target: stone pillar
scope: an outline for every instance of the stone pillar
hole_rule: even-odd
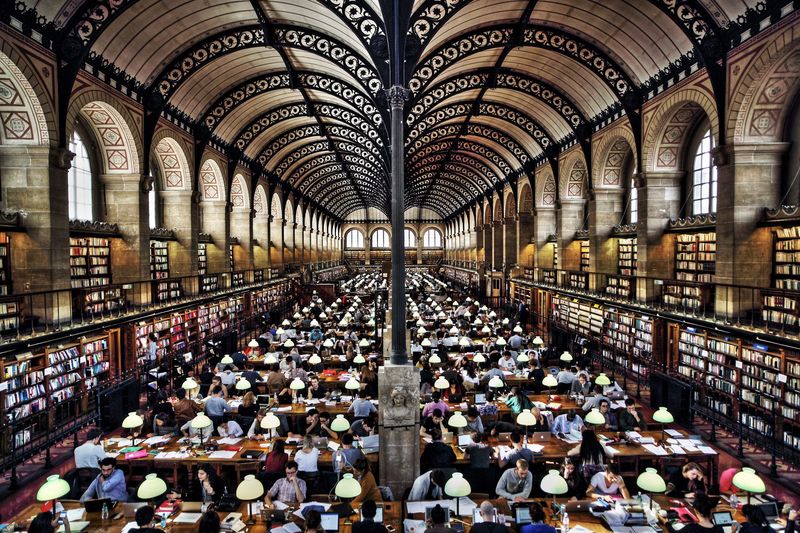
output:
[[[211,274],[229,271],[228,250],[228,245],[230,234],[230,222],[228,216],[227,204],[224,202],[204,202],[200,203],[202,215],[202,232],[212,236],[212,244],[207,247],[207,273]]]
[[[483,228],[484,236],[484,262],[488,264],[490,269],[493,261],[493,235],[494,237],[493,227],[491,222],[484,224]]]
[[[504,245],[503,242],[503,224],[502,220],[495,220],[492,222],[493,236],[492,270],[498,271],[502,270]]]
[[[721,146],[714,154],[715,162],[718,166],[718,188],[716,234],[717,242],[715,279],[717,283],[758,287],[769,287],[772,273],[772,229],[759,226],[765,207],[777,207],[781,199],[781,166],[789,143],[758,143]],[[717,312],[726,316],[748,310],[761,304],[751,291],[724,290],[719,286],[716,295]]]
[[[238,237],[239,241],[238,246],[234,246],[234,266],[237,271],[253,269],[253,219],[254,211],[250,209],[234,209],[230,214],[231,235]]]
[[[548,236],[556,233],[556,212],[554,208],[540,208],[535,209],[534,216],[535,263],[535,267],[544,268],[559,268],[559,265],[555,263],[553,252],[555,247],[547,242]]]
[[[270,262],[272,267],[282,266],[284,263],[284,258],[283,254],[284,250],[283,232],[284,222],[283,218],[275,218],[270,215]]]
[[[483,262],[485,256],[484,241],[485,243],[484,236],[485,238],[483,226],[477,225],[475,228],[475,236],[476,262]]]
[[[624,191],[620,189],[595,189],[589,202],[589,216],[588,225],[590,244],[590,271],[611,274],[617,274],[618,258],[618,249],[617,240],[610,238],[611,232],[615,224],[620,223],[619,218],[624,209],[623,198]]]
[[[421,232],[421,226],[417,226],[417,233],[418,239],[417,237],[416,255],[417,261],[416,259],[416,264],[423,264],[423,236]]]
[[[675,252],[673,235],[665,232],[670,218],[679,215],[681,203],[681,184],[684,172],[651,172],[637,176],[635,181],[638,192],[637,253],[637,276],[643,276],[669,279],[673,278]]]
[[[583,214],[584,200],[561,200],[557,213],[558,228],[557,233],[557,243],[560,263],[563,270],[579,270],[580,260],[580,243],[574,239],[576,231],[583,228]]]
[[[303,262],[307,264],[313,263],[312,255],[311,236],[312,230],[308,227],[304,226],[303,233]]]
[[[504,257],[503,264],[506,269],[511,268],[516,265],[518,261],[517,254],[518,245],[517,238],[517,226],[518,216],[512,216],[510,217],[505,217],[503,226],[504,234]]]
[[[378,370],[379,402],[382,407],[379,411],[379,443],[380,448],[379,461],[380,485],[390,487],[397,500],[412,486],[419,473],[420,467],[419,409],[420,379],[419,369],[411,365],[395,365],[389,361],[389,353],[384,353],[385,362]],[[384,347],[390,344],[384,341]]]
[[[197,274],[198,246],[197,237],[199,230],[199,205],[195,200],[196,196],[192,191],[180,190],[160,191],[162,206],[162,218],[164,227],[173,231],[178,242],[169,244],[169,265],[171,277],[180,277],[193,275]]]
[[[257,214],[253,222],[253,236],[257,243],[253,248],[253,264],[255,269],[270,268],[270,230],[269,216],[265,213]]]
[[[107,222],[117,223],[123,238],[111,240],[112,283],[127,283],[150,279],[149,258],[149,250],[150,230],[148,220],[148,205],[146,194],[143,190],[141,176],[137,174],[101,174],[100,178],[105,188]]]
[[[533,266],[534,258],[533,259],[534,245],[530,243],[533,236],[533,221],[530,213],[519,213],[517,220],[517,230],[516,234],[517,240],[516,244],[517,250],[517,263],[521,266]]]

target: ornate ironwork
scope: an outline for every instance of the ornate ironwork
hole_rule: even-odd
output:
[[[22,218],[27,215],[27,212],[22,211],[2,210],[0,212],[0,227],[7,231],[12,231],[22,227]]]
[[[497,128],[483,124],[469,123],[466,127],[466,134],[476,136],[491,142],[503,151],[510,152],[516,160],[517,164],[512,166],[522,166],[534,159],[523,146],[519,144],[516,140]],[[462,129],[461,124],[449,124],[436,127],[414,141],[409,148],[407,143],[408,156],[413,155],[416,151],[424,149],[429,143],[458,136]],[[503,157],[504,161],[510,166],[512,165]]]
[[[494,150],[476,141],[453,137],[452,139],[442,139],[417,150],[413,153],[413,157],[409,157],[409,165],[415,162],[417,157],[422,156],[428,156],[440,151],[444,151],[446,156],[448,151],[452,149],[453,156],[461,152],[471,153],[479,155],[497,167],[497,172],[492,173],[496,176],[503,176],[511,174],[514,170],[508,162]]]
[[[575,232],[574,240],[589,240],[589,230],[587,229],[580,229]]]
[[[175,234],[174,229],[169,229],[162,227],[158,227],[156,228],[150,228],[150,238],[158,240],[175,240]]]
[[[612,236],[620,237],[625,236],[635,236],[637,232],[637,224],[620,224],[614,225],[611,232]]]
[[[710,213],[706,214],[670,219],[668,225],[668,229],[673,230],[695,229],[712,227],[716,225],[716,213]]]
[[[549,243],[557,243],[558,238],[557,234],[549,234],[546,239],[546,242]]]
[[[324,133],[317,123],[299,126],[283,133],[264,148],[256,159],[259,161],[264,161],[265,166],[279,152],[284,148],[292,143],[300,141],[306,141],[311,137],[322,136]],[[346,126],[338,125],[332,125],[326,128],[328,132],[336,139],[344,139],[360,145],[366,148],[373,153],[381,154],[383,150],[369,139],[358,131]]]
[[[783,205],[777,208],[765,208],[764,213],[764,218],[765,222],[770,223],[796,222],[800,221],[800,205]]]
[[[118,226],[116,223],[111,223],[103,221],[92,221],[71,219],[69,222],[69,228],[70,232],[86,234],[110,235],[117,236],[121,233]]]

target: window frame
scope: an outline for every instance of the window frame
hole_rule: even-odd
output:
[[[428,228],[423,234],[423,249],[442,249],[444,246],[444,238],[442,232],[436,228]],[[430,234],[435,234],[438,240],[439,244],[437,245],[432,245],[432,246],[427,243],[429,242],[428,235]]]
[[[67,192],[68,214],[69,219],[87,220],[87,217],[82,217],[77,208],[77,201],[74,208],[72,195],[77,193],[77,186],[74,187],[74,177],[73,172],[78,172],[76,163],[80,160],[85,160],[88,164],[88,170],[90,181],[90,192],[89,190],[90,204],[89,209],[91,214],[88,220],[93,221],[97,219],[98,209],[98,166],[95,159],[96,155],[96,147],[93,137],[80,121],[76,121],[71,137],[68,142],[68,146],[71,152],[75,155],[72,160],[68,174]],[[73,139],[76,135],[79,140],[85,152],[85,157],[73,150]],[[85,191],[85,186],[80,189]],[[76,190],[73,194],[73,187]]]
[[[386,250],[391,249],[391,236],[387,230],[383,228],[376,228],[370,236],[370,248],[373,250]]]
[[[363,250],[367,247],[365,245],[366,243],[364,233],[360,230],[356,228],[351,228],[346,232],[345,237],[345,250]],[[356,234],[359,236],[357,240],[360,240],[361,246],[350,246],[350,237],[351,233]]]
[[[697,127],[691,139],[687,153],[687,159],[684,201],[685,205],[684,211],[686,215],[697,216],[715,214],[717,209],[718,191],[718,170],[713,160],[713,151],[716,146],[715,140],[708,120],[704,120]],[[708,180],[703,180],[703,171],[708,171]],[[703,144],[708,140],[707,151],[703,151]],[[696,196],[696,191],[700,191],[701,197]],[[702,191],[704,187],[708,187],[706,191]],[[702,166],[706,162],[708,166]],[[699,209],[695,208],[699,205]]]
[[[404,250],[416,250],[418,244],[418,240],[417,235],[411,228],[404,228]]]

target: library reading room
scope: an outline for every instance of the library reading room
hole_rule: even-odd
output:
[[[0,0],[0,533],[800,533],[800,0]]]

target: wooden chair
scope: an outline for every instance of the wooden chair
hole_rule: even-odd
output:
[[[256,461],[237,463],[234,465],[236,474],[237,484],[238,485],[246,475],[250,474],[257,475],[260,470],[260,463]]]

